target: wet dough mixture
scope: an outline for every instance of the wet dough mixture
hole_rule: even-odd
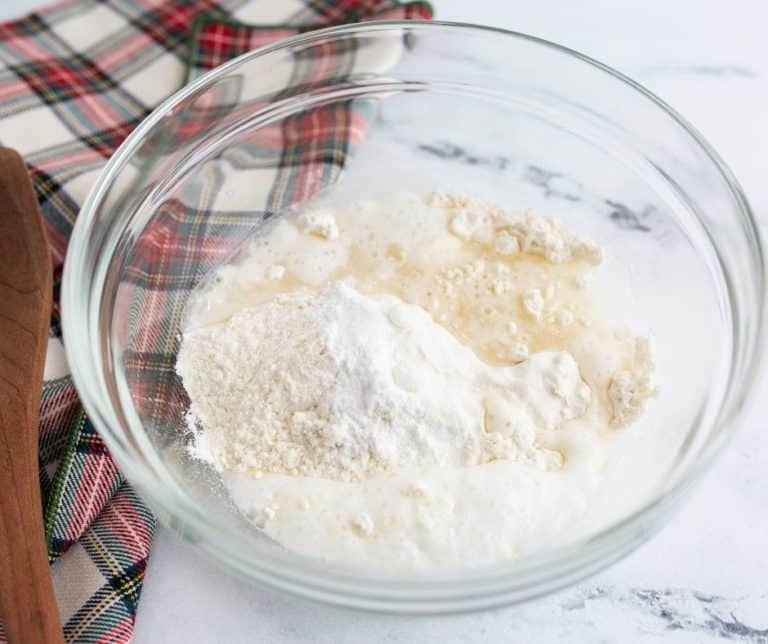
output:
[[[505,561],[563,538],[586,509],[599,482],[612,436],[637,418],[654,392],[654,362],[648,339],[617,327],[609,318],[610,305],[592,285],[592,275],[602,261],[602,249],[547,217],[511,209],[462,194],[436,192],[425,195],[401,194],[337,206],[310,205],[266,225],[233,262],[220,268],[191,298],[177,368],[191,401],[189,421],[195,436],[194,455],[215,464],[239,509],[269,536],[293,551],[334,563],[385,571],[463,568]]]

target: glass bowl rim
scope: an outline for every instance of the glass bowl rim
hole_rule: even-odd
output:
[[[641,85],[617,71],[581,53],[541,38],[501,28],[459,22],[401,20],[368,22],[321,29],[282,40],[240,56],[200,76],[162,102],[132,132],[109,159],[87,197],[75,223],[65,261],[62,288],[62,330],[71,373],[84,406],[119,465],[152,508],[160,508],[160,520],[177,533],[181,527],[187,538],[237,573],[271,587],[330,602],[371,609],[418,613],[473,610],[523,601],[574,583],[625,556],[663,525],[662,519],[679,507],[683,498],[732,436],[758,374],[763,355],[765,262],[759,230],[748,202],[736,178],[703,136],[670,106]],[[101,392],[105,379],[101,365],[98,337],[88,339],[91,319],[98,325],[98,310],[103,292],[85,297],[90,306],[83,309],[77,294],[84,284],[94,284],[85,259],[92,220],[110,185],[153,127],[178,104],[248,61],[296,46],[330,38],[395,29],[413,30],[451,30],[514,38],[525,43],[550,49],[604,72],[652,102],[696,143],[724,180],[738,208],[750,247],[750,268],[758,282],[756,322],[739,370],[743,374],[740,390],[726,389],[711,425],[720,428],[675,482],[645,502],[642,506],[589,537],[544,551],[513,564],[458,573],[451,578],[387,580],[372,576],[337,574],[319,566],[315,573],[305,561],[296,565],[238,556],[233,546],[236,538],[178,494],[162,490],[154,474],[124,446],[123,430],[108,399]],[[732,369],[738,356],[730,355]],[[724,411],[728,408],[735,410],[729,417]],[[108,249],[110,260],[115,247]]]

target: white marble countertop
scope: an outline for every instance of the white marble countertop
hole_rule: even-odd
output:
[[[158,530],[148,569],[134,637],[135,643],[246,642],[340,644],[355,642],[421,643],[534,642],[538,644],[617,643],[706,643],[718,641],[768,643],[768,443],[762,413],[768,410],[768,386],[764,378],[744,427],[673,522],[645,546],[614,567],[576,587],[523,606],[463,616],[420,618],[364,614],[327,607],[253,587],[234,579],[163,529]],[[484,23],[530,33],[582,51],[639,80],[687,117],[715,145],[742,183],[765,232],[768,225],[768,183],[765,179],[768,155],[768,4],[762,0],[605,0],[514,2],[507,0],[434,0],[439,19]],[[0,2],[0,19],[39,5],[39,0]]]

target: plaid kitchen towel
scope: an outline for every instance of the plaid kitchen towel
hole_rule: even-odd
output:
[[[109,156],[138,123],[185,80],[249,50],[312,28],[370,19],[431,18],[432,10],[426,2],[399,3],[392,0],[72,0],[61,2],[14,22],[0,24],[0,144],[17,149],[28,163],[46,225],[54,264],[54,309],[50,336],[59,336],[58,289],[68,238],[82,202]],[[69,376],[45,382],[42,393],[40,423],[40,471],[46,533],[57,598],[67,642],[124,642],[130,639],[156,520],[123,478],[81,406]],[[307,169],[342,162],[351,139],[361,135],[354,116],[341,109],[325,114],[324,147],[307,161],[307,138],[300,117],[269,146],[275,167],[273,194],[284,194],[287,185],[307,197],[321,185],[311,182]],[[242,151],[263,158],[263,140]],[[168,217],[176,222],[185,220],[169,206]],[[152,246],[164,240],[148,232]]]

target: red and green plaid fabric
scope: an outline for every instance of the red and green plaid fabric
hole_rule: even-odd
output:
[[[314,28],[369,19],[431,18],[431,7],[422,2],[403,4],[389,0],[67,0],[13,22],[0,24],[0,144],[18,149],[27,161],[47,228],[55,271],[52,337],[59,336],[58,289],[67,243],[80,206],[107,159],[135,126],[155,107],[185,81],[237,55],[282,38]],[[123,478],[80,404],[69,376],[45,382],[42,393],[40,423],[40,471],[45,527],[55,588],[67,642],[124,642],[130,639],[156,520]],[[276,131],[261,132],[239,150],[249,167],[274,167],[273,182],[265,212],[286,200],[310,196],[363,135],[363,109],[341,106],[327,109],[320,120],[299,115]],[[180,227],[198,222],[179,203],[169,204],[151,230],[143,231],[135,252],[159,245],[172,250]],[[166,254],[166,260],[182,266],[192,252],[205,253],[204,237],[230,225],[252,225],[238,213],[223,213],[208,226],[194,231],[201,243],[177,256]],[[135,279],[133,289],[153,291],[156,300],[171,301],[179,285],[158,279],[158,264],[148,255],[148,273]],[[190,119],[174,136],[195,136],[195,119]],[[296,71],[312,83],[312,68],[302,69],[298,60]],[[141,336],[136,343],[137,369],[141,363]],[[176,395],[159,386],[151,395]],[[222,258],[213,253],[204,263],[215,263]],[[162,266],[163,274],[173,276],[173,266]]]

